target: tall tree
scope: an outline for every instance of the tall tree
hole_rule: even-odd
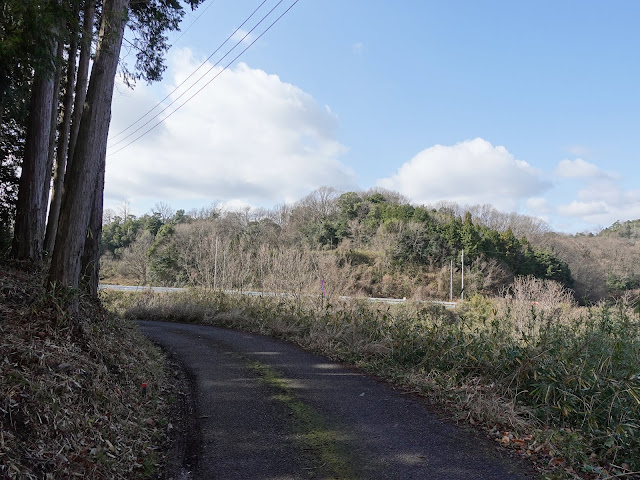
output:
[[[44,0],[3,0],[0,4],[0,189],[0,246],[3,254],[11,244],[13,237],[12,226],[14,222],[21,165],[23,158],[34,72],[49,73],[52,67],[51,28],[53,15],[51,11],[54,3]]]
[[[12,253],[15,258],[37,262],[41,261],[44,231],[44,213],[46,206],[43,202],[42,188],[46,180],[46,170],[49,153],[49,141],[51,125],[50,117],[54,98],[54,79],[52,73],[45,70],[39,70],[36,75],[32,88],[24,156],[19,186]]]
[[[62,107],[62,121],[58,138],[58,146],[56,150],[56,157],[48,218],[44,243],[45,252],[52,254],[56,235],[66,167],[72,118],[73,114],[74,92],[76,85],[76,70],[78,43],[77,27],[78,5],[77,0],[73,6],[75,19],[72,19],[70,44],[68,50],[68,56],[65,83],[65,89]],[[90,25],[90,36],[92,33],[92,25]],[[90,18],[91,24],[94,18]],[[93,5],[92,1],[87,4]]]
[[[89,223],[81,263],[82,285],[86,293],[93,297],[97,296],[99,283],[100,253],[102,229],[103,199],[105,172],[105,164],[106,150],[105,154],[101,157],[99,172],[96,182],[95,190]]]
[[[96,186],[103,167],[102,160],[105,156],[108,132],[111,116],[111,103],[124,31],[127,19],[129,0],[105,0],[103,5],[101,23],[98,39],[98,45],[91,75],[73,158],[66,175],[62,204],[49,276],[50,283],[60,288],[78,288],[81,271],[81,260],[94,203]]]
[[[69,147],[67,158],[67,162],[73,159],[75,152],[75,148],[85,103],[88,85],[91,54],[94,32],[94,22],[96,11],[96,0],[85,0],[85,4],[83,12],[83,20],[80,53],[78,63],[77,77],[73,110],[72,124],[69,141]],[[68,168],[68,165],[64,167]]]
[[[49,200],[51,189],[51,182],[54,163],[56,155],[56,146],[58,120],[60,108],[59,101],[61,86],[63,60],[65,48],[63,39],[58,37],[57,42],[55,62],[54,87],[50,116],[50,125],[48,155],[45,170],[45,176],[42,188],[42,203],[44,207],[41,212],[42,218],[40,221],[44,228]],[[58,28],[58,32],[62,32],[64,28]],[[43,230],[42,234],[44,242],[45,233]]]

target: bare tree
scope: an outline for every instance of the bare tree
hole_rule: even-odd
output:
[[[171,206],[170,204],[163,202],[158,202],[153,206],[152,212],[159,214],[161,220],[165,223],[172,219],[175,214],[175,210]]]
[[[122,259],[119,263],[119,272],[127,278],[133,278],[137,281],[138,285],[143,285],[147,284],[149,260],[147,253],[153,242],[153,235],[149,232],[145,230],[139,235],[133,243],[122,252]]]
[[[131,214],[131,205],[129,201],[127,200],[123,200],[118,206],[118,212],[121,218],[125,221],[128,219]]]

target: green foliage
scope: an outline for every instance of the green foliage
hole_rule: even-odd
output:
[[[636,239],[640,238],[640,219],[635,220],[631,220],[622,222],[616,221],[614,224],[607,228],[602,230],[597,236],[617,236],[622,238],[631,239]]]
[[[113,221],[108,224],[103,226],[102,237],[102,251],[114,254],[119,254],[122,250],[130,245],[136,238],[139,232],[143,227],[143,221],[136,219],[136,217],[129,215],[126,219],[116,216]]]
[[[339,218],[345,221],[361,218],[366,212],[364,207],[365,203],[361,197],[356,192],[348,192],[343,194],[339,197],[337,202],[339,211]]]
[[[125,75],[128,80],[133,81],[143,79],[150,83],[162,79],[162,74],[166,68],[164,61],[164,54],[169,48],[166,32],[178,30],[180,22],[185,14],[183,7],[177,0],[170,1],[131,1],[130,6],[128,27],[134,34],[133,46],[137,50],[135,68],[133,72],[128,70],[124,64]],[[194,9],[205,0],[186,0],[190,7]]]
[[[618,277],[611,273],[609,273],[607,277],[606,284],[609,290],[617,293],[622,291],[640,288],[640,276],[633,274],[623,278]]]
[[[178,261],[178,253],[177,246],[172,241],[172,237],[175,232],[175,226],[171,223],[167,223],[160,228],[148,252],[149,262],[149,273],[152,281],[157,284],[164,285],[174,285],[183,283],[183,273]]]

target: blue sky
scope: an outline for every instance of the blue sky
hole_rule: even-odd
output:
[[[151,86],[140,84],[133,92],[120,85],[115,93],[105,195],[106,207],[111,208],[126,200],[139,215],[161,201],[186,210],[218,202],[229,207],[268,206],[296,200],[323,184],[343,190],[360,190],[380,186],[401,192],[417,204],[453,201],[464,204],[493,204],[497,209],[541,217],[557,231],[572,232],[598,229],[616,221],[640,218],[640,183],[634,169],[640,128],[640,3],[633,1],[425,1],[301,0],[235,63],[181,109],[147,135],[116,154],[130,139],[118,145],[114,136],[158,102],[200,65],[262,1],[209,0],[184,19],[184,34],[169,52],[164,81]],[[278,0],[268,0],[256,19],[265,14]],[[284,0],[275,13],[281,13],[294,0]]]

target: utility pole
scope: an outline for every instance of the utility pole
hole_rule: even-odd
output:
[[[461,300],[464,300],[464,250],[462,250],[462,269],[461,286],[462,290],[461,291]]]
[[[226,266],[226,255],[227,251],[225,246],[223,250],[223,256],[222,275],[221,290],[224,291],[226,283],[225,284]]]
[[[454,301],[453,300],[453,261],[451,258],[450,263],[450,302]]]
[[[214,291],[216,291],[217,283],[216,285],[217,279],[217,269],[218,249],[218,237],[216,236],[215,248],[214,261]]]

